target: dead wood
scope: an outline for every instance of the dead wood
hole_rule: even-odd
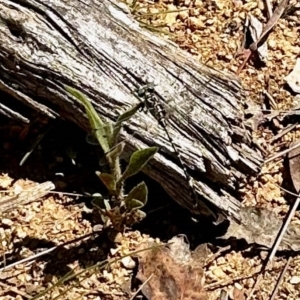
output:
[[[48,181],[41,184],[36,185],[26,189],[12,196],[11,195],[3,196],[1,197],[0,202],[0,208],[1,214],[15,209],[19,207],[38,200],[46,195],[52,190],[56,187],[55,186],[52,182]]]
[[[199,199],[214,207],[218,211],[224,212],[238,219],[240,206],[237,193],[238,186],[250,175],[258,173],[261,163],[261,157],[258,151],[252,149],[250,134],[244,126],[243,105],[247,100],[237,80],[201,65],[195,58],[179,49],[171,42],[141,28],[125,8],[120,9],[114,1],[106,0],[91,0],[87,1],[69,0],[1,0],[0,5],[0,91],[14,97],[13,101],[1,100],[0,112],[8,117],[17,119],[23,122],[30,122],[30,114],[22,106],[30,107],[49,119],[67,119],[88,130],[88,123],[83,107],[64,90],[63,85],[67,84],[85,93],[92,101],[94,106],[101,115],[110,120],[116,120],[119,113],[123,112],[140,101],[134,96],[135,89],[155,80],[155,94],[165,103],[170,133],[182,152],[183,159],[193,177]],[[161,184],[168,193],[181,205],[196,214],[207,214],[203,209],[193,207],[186,180],[163,130],[152,116],[141,112],[132,118],[124,128],[121,138],[126,141],[128,157],[135,149],[156,145],[160,147],[160,152],[145,169],[145,173]]]

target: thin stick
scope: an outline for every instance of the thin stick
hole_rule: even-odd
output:
[[[267,90],[264,90],[263,93],[269,100],[270,102],[270,104],[274,111],[276,111],[277,105],[276,101],[274,99]]]
[[[245,274],[238,276],[237,277],[221,281],[222,282],[216,282],[205,285],[204,288],[205,290],[210,291],[225,287],[233,284],[236,282],[254,277],[255,276],[259,276],[261,271],[261,267],[260,270],[256,270],[254,271],[250,274],[245,275]],[[281,268],[277,268],[271,267],[272,268],[267,268],[265,269],[271,271],[269,270],[275,271]]]
[[[289,257],[287,262],[278,279],[274,289],[270,298],[270,300],[274,300],[276,295],[281,282],[287,270],[291,260],[291,257]]]
[[[300,195],[299,193],[298,197],[289,213],[288,214],[287,218],[279,232],[279,233],[276,238],[276,240],[272,248],[272,250],[269,257],[269,261],[272,261],[278,248],[279,244],[280,244],[288,226],[289,225],[291,220],[294,215],[296,210],[300,203]]]
[[[266,269],[266,263],[262,268],[261,272],[258,276],[256,280],[255,284],[252,289],[250,293],[246,299],[246,300],[250,300],[252,297],[257,288],[258,285],[260,281],[263,276]]]
[[[293,124],[289,126],[284,129],[279,133],[268,141],[271,143],[272,143],[278,139],[285,135],[289,132],[293,130],[297,125],[296,123],[294,124]]]
[[[134,295],[129,299],[132,300],[133,300],[142,289],[148,282],[153,276],[153,272],[144,282],[138,289]]]
[[[273,12],[272,5],[270,1],[271,0],[265,0],[268,13],[269,18],[272,16]]]
[[[272,247],[272,250],[270,254],[264,263],[262,267],[262,272],[258,277],[254,286],[251,291],[251,292],[247,298],[247,300],[251,299],[255,290],[256,290],[262,276],[264,276],[268,263],[272,261],[275,255],[284,235],[289,224],[300,202],[300,195],[299,193],[298,197],[293,206],[289,212],[286,220],[283,224],[277,235],[274,243]]]
[[[288,153],[293,150],[299,147],[300,146],[300,142],[297,143],[293,146],[288,149],[285,150],[279,153],[278,153],[272,157],[266,160],[265,159],[265,163],[267,163],[286,154],[287,153]]]
[[[17,265],[27,262],[31,261],[45,255],[50,253],[59,248],[65,246],[69,244],[74,243],[81,240],[96,234],[93,232],[91,233],[90,233],[72,240],[58,245],[41,252],[31,256],[15,262],[0,269],[0,273],[1,272],[5,271]]]
[[[242,64],[239,68],[237,72],[238,75],[244,67],[253,52],[257,50],[261,43],[266,37],[277,23],[283,14],[286,8],[289,1],[290,0],[282,0],[279,4],[270,18],[264,27],[262,32],[258,39],[251,44],[249,48],[246,52],[244,60]]]

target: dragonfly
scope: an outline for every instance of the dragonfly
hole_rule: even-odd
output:
[[[157,122],[163,129],[168,140],[179,163],[179,165],[183,171],[186,181],[188,185],[189,193],[193,202],[193,209],[198,210],[200,206],[201,212],[206,211],[205,214],[213,216],[216,220],[218,217],[214,211],[210,207],[205,205],[199,198],[196,192],[193,179],[188,170],[188,166],[184,161],[180,150],[173,139],[171,134],[168,128],[168,122],[166,118],[168,114],[165,108],[166,107],[171,110],[173,110],[167,104],[162,102],[159,98],[155,92],[155,86],[152,82],[143,86],[135,92],[136,96],[140,99],[140,110],[145,112],[149,112],[153,115]],[[186,114],[181,120],[187,122],[189,119]]]
[[[226,154],[226,146],[230,141],[226,119],[227,118],[237,121],[240,117],[236,108],[239,104],[234,93],[240,90],[240,86],[231,80],[228,80],[226,76],[218,77],[221,79],[211,81],[219,72],[208,72],[206,76],[193,66],[185,63],[184,68],[189,75],[194,78],[197,85],[192,82],[185,82],[176,78],[175,83],[173,74],[169,75],[170,80],[164,84],[158,84],[151,80],[145,79],[133,71],[127,73],[139,83],[138,86],[131,86],[129,90],[134,94],[139,101],[138,106],[141,112],[150,112],[160,126],[158,132],[164,132],[166,142],[159,145],[162,151],[166,151],[176,158],[186,180],[188,190],[193,202],[193,210],[209,215],[217,218],[216,214],[209,207],[210,203],[198,209],[197,207],[202,205],[203,200],[211,200],[210,196],[214,193],[213,189],[200,181],[197,181],[197,185],[204,193],[196,194],[194,182],[189,170],[199,170],[205,177],[207,172],[205,161],[215,161],[218,156],[218,162],[212,168],[215,173],[224,173],[224,165],[228,164]],[[186,144],[190,143],[191,137],[194,141],[189,151],[189,165],[185,163],[186,154],[182,156],[181,143]],[[93,133],[89,133],[87,137],[88,144],[98,144]],[[221,183],[228,184],[228,178],[221,178]],[[192,206],[190,201],[182,205],[186,207]],[[227,91],[230,85],[233,91],[230,95]],[[223,90],[226,97],[226,101],[224,101]],[[207,88],[205,84],[212,82]],[[223,111],[226,111],[226,116],[223,115]],[[227,80],[225,85],[223,78]],[[182,72],[182,67],[178,67]]]
[[[142,99],[144,99],[141,106],[141,110],[143,110],[146,112],[151,112],[156,119],[159,124],[163,128],[170,143],[176,155],[179,162],[181,168],[182,168],[189,186],[190,193],[193,199],[194,205],[196,209],[198,204],[197,197],[194,187],[192,178],[188,172],[187,167],[183,161],[179,150],[173,140],[171,135],[168,130],[167,125],[165,118],[166,116],[166,112],[162,105],[159,102],[157,97],[154,92],[155,92],[153,83],[145,86],[141,88],[137,91],[137,96]]]

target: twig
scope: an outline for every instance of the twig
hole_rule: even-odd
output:
[[[11,268],[16,266],[17,265],[34,260],[40,257],[50,253],[57,249],[72,243],[74,243],[81,240],[91,236],[96,234],[94,233],[90,233],[85,235],[58,245],[41,252],[31,256],[15,262],[0,269],[0,272],[6,271]]]
[[[269,19],[272,15],[273,13],[272,2],[271,4],[270,0],[265,0],[268,13],[268,14]]]
[[[273,291],[271,296],[270,299],[270,300],[274,300],[276,295],[281,282],[286,272],[291,260],[291,257],[289,257],[286,264],[279,277]]]
[[[267,90],[264,90],[263,92],[265,96],[269,99],[270,103],[271,106],[274,111],[276,111],[277,105],[277,104],[274,99]]]
[[[231,285],[236,282],[246,279],[251,278],[257,275],[259,276],[261,271],[261,267],[260,269],[255,271],[250,274],[237,276],[237,277],[221,281],[208,284],[204,286],[204,289],[208,291],[210,291],[225,287]],[[277,270],[280,268],[274,268],[270,267],[272,268],[268,268],[265,270]]]
[[[250,300],[252,297],[257,288],[258,285],[260,281],[263,276],[265,271],[266,271],[266,263],[262,268],[260,272],[261,272],[258,276],[256,280],[255,284],[252,289],[250,293],[246,299],[246,300]]]
[[[280,132],[275,136],[268,141],[271,143],[272,143],[278,139],[285,135],[294,129],[297,125],[296,123],[288,126]]]
[[[138,289],[134,295],[129,299],[132,300],[133,300],[142,289],[148,282],[153,276],[153,272],[143,283]]]
[[[261,43],[266,37],[270,32],[277,22],[281,17],[285,10],[289,1],[290,0],[282,0],[278,6],[275,10],[273,14],[269,19],[267,23],[264,27],[262,32],[258,39],[251,44],[249,48],[245,52],[244,50],[245,56],[244,60],[242,64],[239,68],[237,72],[238,75],[244,67],[253,52],[257,50]]]
[[[289,225],[291,220],[294,215],[296,210],[299,205],[300,201],[300,194],[299,194],[297,199],[294,204],[287,216],[287,218],[279,232],[277,236],[271,252],[269,256],[269,261],[272,261],[278,248],[279,244],[280,244],[288,226]]]
[[[267,163],[286,154],[295,149],[299,147],[300,146],[300,142],[297,143],[293,146],[288,149],[285,150],[279,153],[278,153],[272,157],[268,159],[265,160],[265,163]]]
[[[254,286],[251,291],[250,295],[247,298],[247,300],[251,299],[252,296],[257,287],[258,284],[262,276],[264,276],[267,266],[273,259],[281,242],[283,237],[290,222],[300,202],[300,195],[299,193],[298,197],[293,206],[289,212],[285,221],[279,231],[272,247],[271,253],[269,254],[262,267],[262,272],[258,277]]]

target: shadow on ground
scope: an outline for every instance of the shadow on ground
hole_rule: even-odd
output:
[[[8,173],[10,177],[17,179],[23,178],[38,182],[51,181],[56,185],[56,191],[79,193],[86,193],[105,192],[104,188],[95,174],[99,167],[98,163],[101,158],[101,154],[98,147],[86,143],[86,134],[75,126],[66,122],[58,121],[51,124],[46,122],[42,125],[38,120],[28,127],[12,122],[1,120],[0,129],[0,136],[4,149],[0,158],[0,173]],[[206,242],[217,244],[215,237],[222,234],[222,228],[213,225],[211,219],[200,218],[195,222],[188,211],[182,208],[171,199],[157,183],[142,174],[138,174],[127,182],[128,190],[143,180],[147,183],[149,194],[148,204],[143,209],[147,214],[146,219],[132,228],[165,242],[179,234],[184,234],[190,243],[191,249],[195,249],[199,244]],[[93,264],[106,259],[110,250],[113,246],[104,233],[97,237],[78,242],[76,246],[60,247],[48,255],[42,256],[39,260],[46,262],[45,273],[50,275],[63,276],[72,270],[68,266],[71,262],[78,261],[79,265],[85,268]],[[16,251],[7,257],[6,263],[10,264],[24,258],[17,250],[25,247],[35,253],[56,246],[54,242],[27,236],[15,246]],[[19,164],[26,152],[30,151],[42,133],[42,137],[22,167]],[[67,205],[76,205],[80,202],[85,201],[87,206],[90,207],[90,198],[80,198]],[[92,219],[90,215],[83,213],[83,218]]]

